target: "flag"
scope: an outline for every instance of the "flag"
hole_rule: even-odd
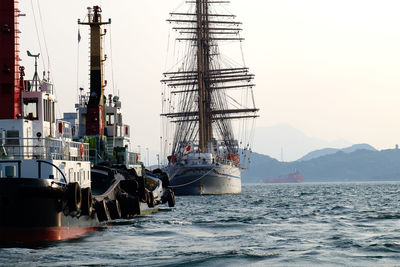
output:
[[[79,28],[78,30],[78,42],[79,44],[81,40],[81,36]]]
[[[191,147],[189,144],[185,149],[184,153],[183,154],[185,155],[189,153],[191,149]]]

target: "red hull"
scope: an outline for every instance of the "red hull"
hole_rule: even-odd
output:
[[[35,227],[33,228],[4,228],[0,229],[0,238],[1,242],[10,243],[22,243],[26,244],[33,243],[40,243],[47,242],[60,241],[78,238],[86,234],[99,228],[95,227]]]
[[[63,194],[59,193],[58,188],[54,187],[51,179],[7,178],[0,178],[0,243],[11,243],[22,244],[41,243],[65,240],[77,238],[87,233],[96,229],[100,224],[95,216],[89,216],[85,215],[77,216],[68,212],[63,208],[66,204],[62,202]]]

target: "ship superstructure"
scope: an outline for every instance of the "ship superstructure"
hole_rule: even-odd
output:
[[[63,120],[70,122],[72,129],[72,138],[77,141],[83,141],[89,144],[89,158],[93,165],[92,170],[92,188],[95,195],[97,209],[104,210],[103,202],[109,198],[114,202],[112,210],[118,205],[127,206],[127,198],[121,195],[108,196],[109,185],[115,184],[116,187],[120,187],[130,194],[130,200],[136,208],[133,215],[138,215],[158,210],[154,205],[168,202],[170,206],[174,206],[174,196],[172,190],[168,189],[168,183],[163,182],[158,175],[148,173],[140,159],[139,153],[131,152],[130,126],[123,123],[123,115],[121,109],[122,104],[118,96],[105,95],[106,82],[103,76],[103,62],[108,58],[103,53],[102,45],[106,30],[101,26],[111,24],[111,20],[103,23],[101,14],[102,10],[98,5],[88,9],[87,21],[78,21],[78,25],[85,25],[90,27],[90,87],[89,92],[85,93],[83,88],[81,88],[78,102],[75,106],[77,112],[65,113]]]
[[[124,164],[129,168],[139,164],[139,153],[128,152],[131,145],[130,134],[130,126],[123,123],[123,119],[121,109],[122,104],[118,96],[114,96],[110,94],[106,97],[104,91],[107,84],[103,77],[103,63],[107,58],[103,53],[102,44],[106,31],[102,31],[101,25],[106,25],[111,23],[110,18],[107,23],[102,21],[101,14],[102,10],[99,6],[89,7],[88,22],[82,22],[78,20],[78,25],[86,25],[90,27],[90,91],[85,93],[83,88],[81,88],[78,102],[75,106],[77,112],[68,113],[64,113],[64,120],[70,122],[72,126],[73,138],[77,140],[85,140],[90,143],[90,159],[95,164],[99,164],[103,162],[108,162]],[[141,173],[141,170],[137,170]]]
[[[28,51],[27,56],[35,58],[35,72],[32,80],[24,80],[24,67],[20,66],[18,18],[20,14],[15,0],[4,0],[0,7],[0,62],[3,69],[0,73],[0,242],[13,241],[21,242],[26,241],[50,241],[70,238],[78,236],[89,230],[94,226],[96,219],[91,206],[91,177],[89,155],[89,146],[81,142],[74,142],[69,131],[71,127],[69,123],[55,118],[56,100],[53,87],[49,77],[39,78],[36,61],[41,54],[33,54]]]
[[[166,86],[163,95],[163,115],[173,127],[173,136],[166,137],[165,142],[172,145],[164,148],[170,152],[167,169],[174,189],[178,194],[214,194],[241,193],[240,164],[240,151],[250,151],[250,144],[234,136],[233,121],[242,120],[242,128],[246,128],[246,123],[255,118],[258,110],[255,106],[252,89],[255,85],[252,81],[254,77],[245,66],[236,66],[224,58],[219,43],[224,42],[243,41],[239,34],[241,30],[241,23],[236,21],[236,16],[226,13],[220,13],[220,6],[229,3],[229,1],[219,1],[197,0],[186,2],[190,5],[186,11],[170,13],[171,18],[166,20],[174,25],[172,29],[178,33],[177,41],[184,43],[184,55],[182,60],[175,65],[179,68],[164,73],[164,77],[162,81]],[[239,100],[232,95],[236,94]],[[165,136],[172,131],[168,130]],[[243,135],[249,135],[246,131]]]

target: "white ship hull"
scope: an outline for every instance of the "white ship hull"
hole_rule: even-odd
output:
[[[237,194],[241,193],[241,176],[240,169],[234,165],[222,164],[189,165],[175,164],[169,166],[167,170],[170,178],[170,183],[176,195],[208,195],[231,194]]]

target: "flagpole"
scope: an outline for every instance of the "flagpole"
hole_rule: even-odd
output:
[[[77,79],[76,85],[77,95],[77,103],[81,103],[79,101],[79,68],[80,64],[79,61],[80,53],[79,53],[80,51],[79,46],[81,38],[80,32],[80,28],[78,24],[78,35],[77,52],[77,75],[76,79]]]

